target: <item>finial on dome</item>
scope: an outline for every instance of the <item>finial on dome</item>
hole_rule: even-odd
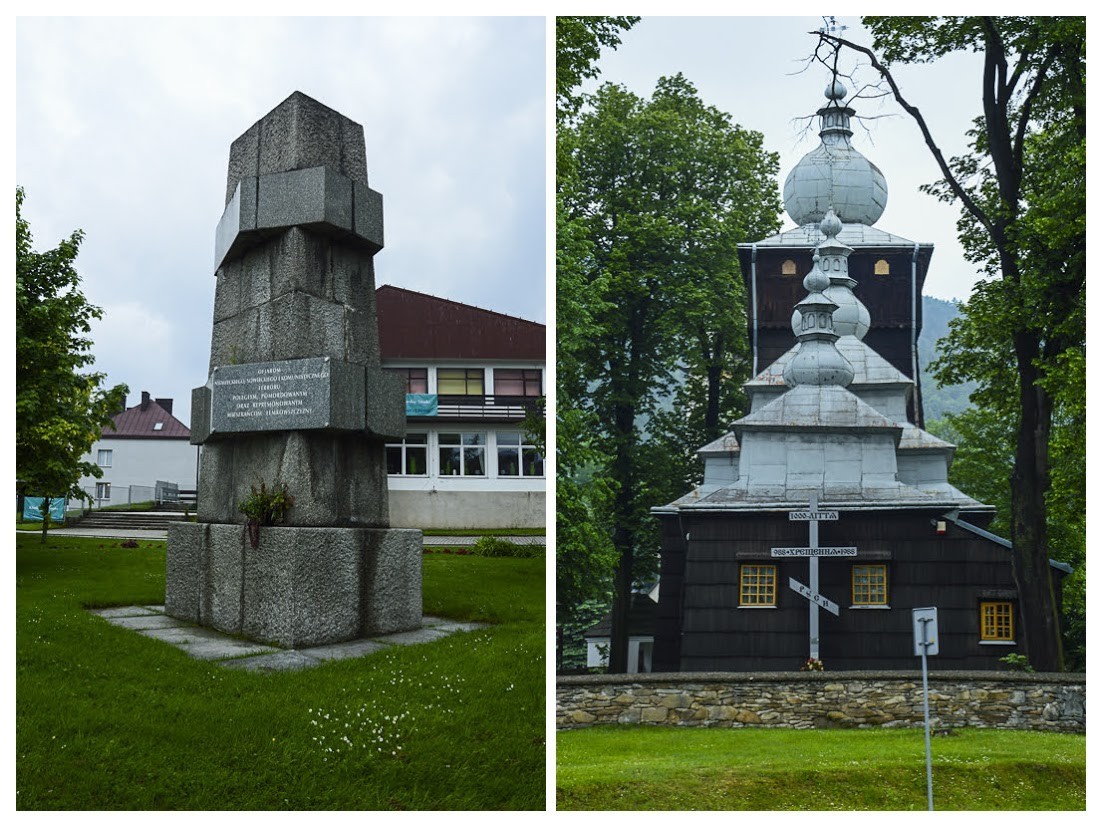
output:
[[[824,292],[830,285],[830,279],[822,270],[820,264],[820,256],[817,251],[813,256],[813,266],[803,280],[803,286],[811,294]]]
[[[838,218],[834,212],[833,205],[828,207],[826,213],[820,223],[819,228],[822,234],[828,239],[835,237],[840,233],[843,227],[842,221]]]
[[[844,99],[848,92],[846,87],[835,75],[831,82],[826,88],[823,95],[829,100],[839,101]]]

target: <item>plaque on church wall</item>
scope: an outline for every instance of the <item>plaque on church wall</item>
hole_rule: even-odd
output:
[[[219,366],[213,371],[211,401],[211,433],[315,429],[329,428],[331,423],[331,382],[330,359],[323,357],[277,362]]]

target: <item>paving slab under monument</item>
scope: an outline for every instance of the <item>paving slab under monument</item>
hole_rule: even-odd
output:
[[[421,629],[334,644],[297,649],[285,649],[238,638],[168,616],[164,612],[164,606],[129,606],[88,610],[109,623],[173,645],[192,657],[217,663],[223,667],[262,672],[280,672],[314,667],[329,661],[366,656],[395,647],[435,641],[454,633],[488,628],[489,624],[455,621],[428,616],[424,617]]]

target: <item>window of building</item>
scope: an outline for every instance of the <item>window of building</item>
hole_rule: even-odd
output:
[[[95,496],[97,500],[110,499],[111,497],[111,483],[99,482],[96,485],[96,492]]]
[[[781,264],[781,274],[787,276],[793,276],[797,274],[797,266],[794,260],[788,259]]]
[[[498,475],[504,477],[542,477],[544,474],[542,457],[534,445],[527,444],[522,434],[515,432],[498,432],[496,436],[497,450],[497,463]]]
[[[890,267],[889,262],[885,259],[878,259],[874,265],[874,275],[885,276],[890,274]]]
[[[108,468],[112,467],[113,455],[113,450],[109,449],[99,449],[97,452],[97,465],[104,468]]]
[[[437,368],[437,391],[439,395],[480,396],[484,394],[484,373],[483,369],[443,368]]]
[[[539,397],[542,393],[541,380],[541,371],[537,369],[503,369],[495,368],[493,372],[494,390],[495,396]]]
[[[400,442],[386,444],[387,475],[406,476],[424,476],[428,475],[427,458],[427,434],[409,434]]]
[[[164,426],[164,422],[158,422],[153,425],[153,429],[154,431],[158,431],[162,430]]]
[[[980,618],[981,640],[990,641],[1013,641],[1013,604],[1006,601],[980,602]]]
[[[777,570],[775,565],[743,564],[740,569],[740,583],[739,606],[776,606],[776,590]]]
[[[865,564],[852,566],[852,604],[856,606],[880,606],[887,605],[887,564]]]
[[[394,368],[387,371],[402,377],[405,381],[407,394],[428,394],[428,368]]]
[[[486,476],[486,435],[482,433],[441,433],[438,438],[439,476]]]

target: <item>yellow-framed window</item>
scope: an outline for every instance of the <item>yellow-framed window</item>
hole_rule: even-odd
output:
[[[861,564],[852,566],[852,605],[887,605],[888,601],[887,576],[887,564]]]
[[[743,564],[740,569],[740,583],[739,606],[772,606],[776,605],[777,566],[773,565]]]
[[[980,603],[980,618],[981,640],[1004,641],[1010,641],[1014,640],[1013,617],[1013,604],[1007,601],[986,601]]]

